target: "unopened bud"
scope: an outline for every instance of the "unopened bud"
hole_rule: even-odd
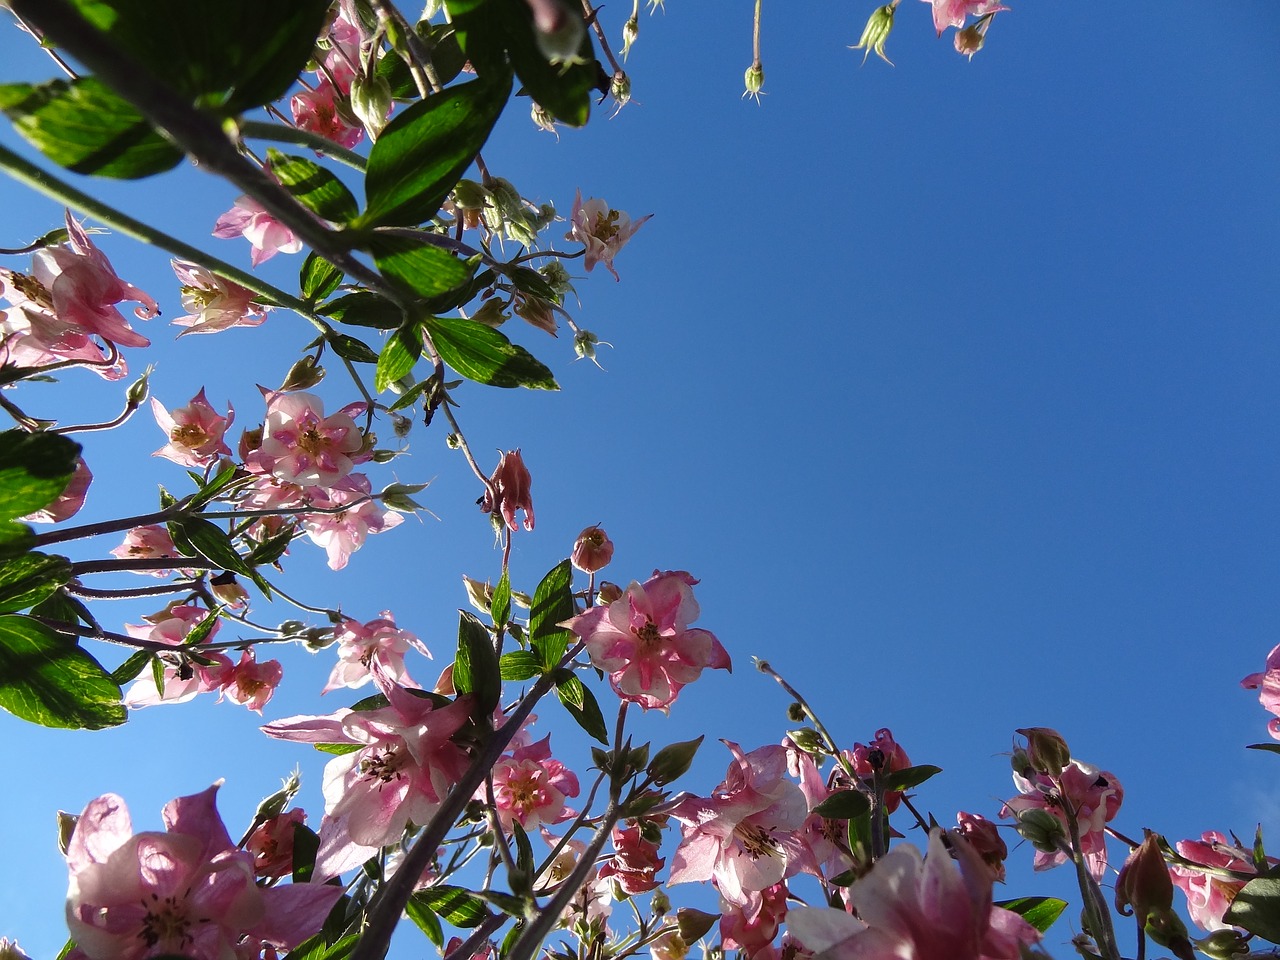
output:
[[[622,54],[625,61],[630,49],[638,37],[639,31],[639,24],[637,16],[633,15],[625,22],[622,33],[623,39]]]
[[[610,93],[620,109],[628,103],[631,97],[631,82],[629,77],[624,71],[617,71],[611,79],[610,88]]]
[[[607,605],[616,601],[622,597],[624,591],[618,585],[607,581],[603,581],[600,586],[597,593],[597,604],[602,605]]]
[[[501,298],[497,297],[492,297],[483,302],[478,310],[472,314],[471,319],[491,328],[496,328],[502,325],[509,317],[504,311]]]
[[[1148,937],[1155,943],[1168,949],[1182,960],[1195,960],[1194,949],[1187,933],[1186,926],[1170,907],[1154,911],[1148,915],[1144,929]]]
[[[795,746],[811,755],[818,756],[825,755],[826,751],[825,745],[821,737],[815,730],[805,727],[789,731],[787,735]]]
[[[488,190],[478,182],[466,178],[458,181],[454,188],[454,204],[464,210],[481,210],[488,206],[490,194]]]
[[[1213,932],[1204,938],[1195,941],[1196,948],[1214,960],[1237,960],[1250,954],[1250,947],[1240,932],[1233,929],[1221,929]]]
[[[390,87],[385,77],[378,76],[368,79],[357,75],[352,82],[350,94],[352,109],[369,134],[371,139],[376,139],[386,124],[386,119],[391,110],[392,98]]]
[[[259,823],[263,822],[270,818],[281,814],[298,791],[300,787],[299,773],[295,769],[288,777],[283,779],[281,789],[261,801],[255,813],[254,822]]]
[[[318,365],[315,356],[309,354],[302,357],[291,366],[280,388],[281,392],[288,392],[307,389],[316,385],[325,377],[325,369]]]
[[[764,81],[764,74],[761,62],[755,61],[745,72],[744,77],[745,91],[743,97],[753,97],[759,102]]]
[[[873,52],[888,64],[893,65],[884,51],[885,43],[893,27],[896,2],[877,8],[866,23],[858,44],[849,49],[864,49],[864,64],[868,55]]]
[[[660,918],[666,915],[671,909],[671,902],[668,895],[661,888],[654,891],[651,900],[651,912],[654,917]]]
[[[568,270],[560,260],[552,260],[539,268],[538,272],[543,276],[555,294],[563,300],[564,296],[574,290]]]
[[[1145,835],[1143,842],[1132,850],[1120,870],[1115,885],[1115,908],[1123,914],[1128,915],[1126,908],[1131,906],[1140,923],[1145,925],[1150,914],[1159,911],[1170,911],[1173,900],[1173,884],[1160,845],[1160,837],[1149,831],[1144,831]]]
[[[234,574],[229,571],[224,571],[209,580],[212,594],[222,603],[231,608],[237,608],[247,605],[249,597],[248,592],[245,587],[237,582]]]
[[[481,582],[465,575],[463,579],[464,587],[470,604],[481,612],[486,614],[490,613],[493,591],[492,586],[487,582]]]
[[[1031,768],[1037,772],[1054,777],[1060,776],[1064,768],[1071,760],[1070,750],[1064,738],[1055,730],[1043,727],[1019,728],[1015,731],[1027,738],[1026,750]]]
[[[144,373],[128,387],[126,394],[126,402],[132,408],[137,408],[146,400],[149,390],[148,382],[151,369],[150,366]]]
[[[555,336],[558,328],[558,324],[554,312],[552,303],[540,297],[529,295],[522,295],[516,300],[515,313],[533,326]]]
[[[446,446],[452,450],[457,450],[462,448],[462,438],[456,433],[450,433],[445,437]]]
[[[959,53],[967,56],[971,59],[974,54],[981,50],[985,42],[985,31],[980,24],[976,23],[955,33],[954,40],[955,49]]]
[[[807,714],[803,707],[798,703],[793,701],[787,705],[786,712],[788,721],[793,723],[802,722],[806,719]]]
[[[574,64],[584,62],[580,52],[587,28],[582,15],[563,0],[528,0],[534,12],[535,39],[542,54],[552,64]]]
[[[335,631],[331,628],[312,627],[305,630],[301,634],[304,644],[309,651],[314,652],[324,649],[333,644],[336,639]]]
[[[1032,808],[1018,812],[1015,828],[1020,835],[1034,846],[1038,851],[1055,853],[1059,851],[1058,841],[1065,837],[1065,830],[1061,822],[1051,814],[1044,810],[1036,808]]]
[[[573,546],[570,559],[573,566],[586,573],[594,573],[606,566],[612,559],[614,546],[604,530],[597,525],[586,527],[578,536]]]
[[[686,943],[694,943],[709,932],[720,916],[687,907],[682,907],[677,912],[677,923],[681,939]]]

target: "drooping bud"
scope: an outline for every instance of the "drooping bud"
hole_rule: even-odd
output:
[[[759,102],[764,81],[764,73],[761,61],[756,61],[745,71],[744,78],[745,90],[743,97],[752,97]]]
[[[499,515],[509,530],[518,530],[516,518],[517,511],[524,511],[523,525],[525,530],[532,531],[535,523],[531,495],[531,475],[523,461],[519,448],[502,454],[481,500],[481,510],[495,516]]]
[[[454,204],[464,210],[481,210],[488,206],[490,194],[488,190],[478,182],[467,179],[460,179],[454,187]]]
[[[686,943],[694,943],[706,935],[719,918],[719,914],[712,914],[688,907],[682,907],[677,910],[677,922],[681,940]]]
[[[864,49],[864,64],[872,51],[888,64],[893,65],[884,51],[884,45],[893,27],[896,2],[876,8],[866,23],[858,44],[850,47],[850,49]]]
[[[824,741],[816,731],[808,727],[804,727],[788,731],[787,736],[795,746],[813,756],[817,757],[826,755],[826,749]]]
[[[596,362],[596,346],[600,342],[597,336],[586,330],[580,330],[575,333],[574,340],[574,351],[578,359],[587,359]]]
[[[1054,729],[1042,727],[1020,728],[1015,731],[1027,738],[1026,752],[1031,768],[1037,772],[1054,777],[1060,776],[1064,768],[1071,760],[1070,750],[1064,738]]]
[[[375,75],[371,80],[359,75],[353,79],[350,93],[352,110],[365,128],[371,139],[376,139],[386,124],[392,105],[392,96],[389,84],[385,77]]]
[[[1004,862],[1008,854],[1007,846],[1001,838],[996,824],[979,815],[960,811],[957,815],[958,826],[952,832],[964,838],[991,871],[992,879],[998,882],[1003,882],[1005,878],[1005,869]]]
[[[554,313],[553,304],[543,298],[532,295],[525,294],[518,297],[514,309],[516,314],[533,326],[554,336],[557,334],[558,324]]]
[[[537,101],[532,101],[530,113],[533,123],[541,130],[552,133],[557,133],[555,123],[555,119],[553,115]]]
[[[985,42],[985,20],[971,25],[965,29],[956,31],[954,38],[954,44],[957,52],[972,59],[973,55],[982,49]]]
[[[580,52],[586,31],[585,21],[580,13],[576,11],[564,0],[526,0],[534,14],[534,25],[537,44],[544,57],[552,64],[566,63],[571,64],[583,62]]]
[[[601,526],[595,525],[586,528],[578,535],[573,546],[570,559],[573,566],[586,573],[594,573],[601,569],[611,561],[614,550],[614,545]]]
[[[1238,960],[1249,955],[1251,951],[1247,941],[1238,930],[1230,929],[1223,929],[1215,931],[1204,938],[1195,941],[1196,948],[1214,960]]]
[[[231,608],[238,608],[248,605],[249,595],[245,587],[237,582],[234,573],[225,571],[216,576],[212,577],[209,582],[212,593],[220,602]]]
[[[1144,841],[1131,851],[1119,872],[1115,885],[1115,903],[1117,911],[1124,915],[1135,914],[1141,924],[1146,925],[1148,915],[1155,911],[1168,911],[1173,905],[1173,884],[1160,845],[1160,837],[1148,830],[1144,830]]]
[[[318,365],[314,356],[308,354],[301,358],[292,365],[279,389],[283,392],[289,392],[307,389],[316,385],[325,377],[325,369]]]
[[[478,310],[473,313],[471,319],[492,328],[496,328],[502,325],[509,317],[504,311],[500,297],[493,297],[483,302]]]
[[[631,82],[627,73],[618,70],[611,79],[610,92],[619,109],[627,104],[631,97]]]

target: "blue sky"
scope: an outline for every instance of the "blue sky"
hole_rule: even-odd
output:
[[[564,389],[553,395],[463,389],[460,418],[483,463],[519,445],[533,474],[538,530],[517,538],[512,573],[526,590],[566,552],[579,529],[600,521],[618,544],[610,580],[644,579],[654,568],[685,568],[701,578],[702,619],[734,657],[734,675],[711,674],[637,729],[658,743],[709,734],[686,788],[703,794],[720,780],[728,756],[715,737],[759,747],[787,729],[782,693],[751,669],[751,656],[767,658],[814,702],[849,745],[889,726],[915,761],[944,767],[917,802],[947,823],[959,808],[994,815],[1011,789],[1006,754],[1015,726],[1057,727],[1080,757],[1116,773],[1127,792],[1116,826],[1131,836],[1150,826],[1176,839],[1210,829],[1280,833],[1273,757],[1241,749],[1266,738],[1266,714],[1239,684],[1277,641],[1277,390],[1280,214],[1277,10],[1273,3],[1112,5],[1103,13],[1026,3],[997,18],[986,49],[969,63],[933,36],[926,4],[904,0],[888,48],[896,68],[851,51],[870,8],[807,2],[764,4],[762,106],[739,98],[750,56],[750,5],[671,3],[645,19],[630,61],[634,102],[612,121],[602,110],[583,132],[539,133],[514,106],[484,152],[491,171],[567,214],[577,187],[635,215],[655,214],[618,259],[620,284],[599,270],[582,284],[577,320],[604,340],[603,373],[535,330],[506,330],[550,364]],[[236,823],[299,762],[306,806],[318,820],[321,759],[261,737],[244,708],[202,702],[139,712],[123,729],[85,735],[32,729],[0,714],[13,772],[0,806],[11,867],[0,880],[0,935],[17,936],[35,958],[61,946],[65,869],[57,855],[52,814],[111,790],[126,797],[139,828],[158,828],[160,804],[225,776],[221,808]],[[341,577],[328,573],[320,550],[298,545],[288,564],[294,589],[368,619],[388,607],[447,663],[462,595],[459,574],[495,578],[500,556],[473,502],[480,490],[437,426],[416,428],[398,479],[434,482],[419,498],[437,514],[372,540]],[[215,406],[233,399],[242,426],[261,418],[254,382],[274,385],[310,334],[302,320],[278,312],[260,329],[173,342],[162,321],[150,323],[153,394],[174,408],[206,384]],[[153,509],[157,482],[181,489],[181,470],[149,456],[163,437],[142,413],[125,430],[86,441],[96,479],[86,518]],[[132,212],[247,268],[247,246],[207,236],[235,192],[184,168],[145,183],[101,185]],[[332,661],[285,650],[286,681],[266,718],[335,710],[342,695],[316,696]],[[105,236],[118,270],[177,315],[177,290],[166,257]],[[55,227],[61,211],[8,185],[2,247]],[[113,408],[111,388],[73,375],[64,394],[37,386],[22,396],[30,411]],[[41,80],[53,70],[20,34],[0,34],[0,79]],[[1026,847],[1013,851],[1008,894],[1070,893],[1066,874],[1031,876]],[[581,743],[550,706],[541,721],[571,764]],[[1046,941],[1054,955],[1067,956],[1074,906]],[[335,406],[356,398],[334,369],[320,392]],[[300,261],[280,255],[261,272],[289,284]],[[424,946],[410,930],[397,955],[419,956]],[[254,611],[269,622],[293,616],[277,605]],[[603,11],[615,35],[628,11]]]

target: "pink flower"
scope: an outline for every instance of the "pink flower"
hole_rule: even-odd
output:
[[[911,845],[897,845],[850,887],[848,897],[858,917],[836,909],[793,909],[788,916],[788,929],[806,948],[834,960],[1020,960],[1022,947],[1038,943],[1041,935],[1019,915],[992,905],[992,880],[989,871],[964,840],[953,839],[954,861],[949,854],[937,827],[929,833],[927,858]]]
[[[252,649],[242,650],[240,661],[221,678],[221,694],[234,703],[243,705],[260,714],[273,695],[282,678],[282,666],[277,659],[257,663]]]
[[[573,566],[583,572],[594,573],[608,565],[612,558],[614,550],[614,544],[608,537],[606,532],[597,524],[584,529],[575,540],[570,559]]]
[[[965,839],[991,871],[993,881],[1004,882],[1006,872],[1004,862],[1008,854],[1007,846],[1000,836],[998,826],[980,815],[961,811],[957,813],[957,826],[952,832]]]
[[[415,635],[397,627],[391,611],[382,611],[381,617],[362,624],[350,619],[342,621],[335,629],[339,662],[334,668],[322,693],[343,687],[360,687],[372,679],[371,664],[376,660],[388,677],[405,685],[410,685],[404,662],[405,653],[412,647],[430,659],[430,652]]]
[[[1222,918],[1248,879],[1233,880],[1217,876],[1174,863],[1170,867],[1170,873],[1174,884],[1186,894],[1188,914],[1199,927],[1208,932],[1231,928]],[[1203,833],[1200,840],[1183,840],[1175,844],[1178,854],[1190,861],[1210,867],[1228,870],[1251,876],[1257,873],[1251,852],[1230,841],[1221,833],[1209,831]],[[1271,864],[1280,863],[1274,858],[1267,858]]]
[[[329,569],[340,570],[347,565],[350,555],[361,547],[368,535],[380,533],[398,526],[404,519],[402,515],[382,508],[376,501],[370,499],[371,485],[365,474],[351,474],[327,489],[312,489],[307,493],[312,505],[322,509],[347,508],[331,513],[308,513],[302,515],[304,528],[309,538],[327,551]]]
[[[699,581],[682,571],[657,572],[643,585],[633,582],[622,597],[607,605],[597,605],[563,624],[584,640],[592,664],[610,675],[611,686],[622,699],[640,704],[644,709],[666,709],[677,699],[681,687],[698,679],[703,669],[731,669],[730,657],[711,632],[687,627],[700,613],[691,588]]]
[[[688,797],[673,808],[670,814],[682,823],[682,839],[672,858],[671,883],[714,880],[723,897],[736,904],[746,905],[748,893],[760,892],[801,871],[814,872],[812,856],[800,833],[809,810],[801,789],[787,778],[787,751],[780,745],[765,746],[744,755],[738,745],[724,740],[734,757],[726,776],[710,798]]]
[[[846,751],[845,755],[858,775],[869,781],[874,777],[909,768],[911,763],[905,751],[894,739],[890,729],[882,728],[876,731],[873,741],[869,744],[855,744],[853,751]],[[902,791],[887,791],[884,795],[885,811],[891,814],[900,805]]]
[[[540,741],[515,749],[510,755],[499,758],[492,771],[494,806],[500,821],[508,831],[513,820],[529,831],[543,824],[556,824],[577,815],[565,806],[565,799],[579,795],[579,785],[576,775],[561,762],[550,757],[549,735]],[[477,793],[477,799],[486,800],[486,787],[482,786]]]
[[[234,206],[216,221],[213,233],[215,237],[227,239],[242,236],[252,244],[251,262],[254,267],[274,256],[277,252],[296,253],[302,251],[302,244],[290,229],[266,211],[259,201],[247,195],[243,195],[236,200]]]
[[[968,15],[980,16],[1010,9],[995,0],[924,0],[931,3],[935,28],[940,36],[948,26],[962,27]]]
[[[1020,794],[1005,803],[1000,813],[1001,817],[1016,817],[1024,811],[1035,809],[1047,811],[1067,827],[1065,808],[1073,809],[1079,830],[1082,850],[1091,873],[1097,879],[1101,879],[1107,867],[1104,826],[1116,815],[1123,799],[1123,788],[1113,774],[1072,759],[1064,768],[1060,777],[1054,778],[1044,774],[1035,774],[1032,780],[1016,773],[1012,776]],[[1061,851],[1048,852],[1037,850],[1034,861],[1034,870],[1046,870],[1067,861],[1067,854]]]
[[[190,313],[171,321],[176,325],[188,328],[180,336],[188,334],[205,334],[218,332],[235,327],[253,327],[263,324],[268,307],[254,301],[257,294],[196,264],[172,259],[171,266],[182,284],[181,291],[183,308]]]
[[[1277,717],[1268,722],[1268,731],[1273,738],[1280,739],[1280,644],[1268,654],[1265,671],[1251,674],[1241,681],[1241,686],[1246,689],[1258,689],[1260,701],[1265,709]]]
[[[304,90],[291,97],[290,107],[294,122],[300,128],[315,133],[349,149],[357,145],[363,137],[364,131],[362,125],[350,123],[343,115],[339,102],[340,98],[345,100],[345,95],[339,93],[327,79],[322,79],[313,90]]]
[[[812,811],[836,791],[828,786],[811,755],[795,746],[789,740],[784,743],[788,753],[788,772],[798,780],[809,811],[802,829],[802,833],[822,876],[828,878],[839,875],[853,864],[845,850],[848,844],[847,821],[829,819]],[[847,781],[836,789],[848,789]]]
[[[63,491],[51,504],[20,519],[32,523],[56,523],[69,519],[81,510],[84,504],[88,489],[93,480],[93,476],[83,457],[78,457],[75,464],[72,475]]]
[[[630,238],[653,214],[648,215],[634,222],[624,212],[610,208],[606,202],[595,197],[583,203],[580,189],[576,195],[570,219],[571,227],[566,239],[582,243],[586,247],[584,265],[589,273],[597,263],[603,262],[615,279],[619,279],[612,260]]]
[[[253,856],[235,848],[215,808],[216,784],[200,794],[175,799],[163,808],[167,831],[133,834],[129,813],[120,797],[108,793],[91,802],[80,816],[66,851],[71,880],[65,913],[79,960],[134,960],[178,954],[196,960],[228,960],[243,949],[265,943],[286,951],[317,931],[342,891],[338,887],[316,884],[290,884],[266,888],[255,885]]]
[[[744,960],[748,960],[768,952],[787,913],[788,890],[785,883],[778,883],[764,890],[748,894],[745,904],[740,905],[721,899],[721,909],[720,930],[723,948],[737,950]]]
[[[646,839],[644,835],[644,827],[640,822],[626,828],[615,826],[611,838],[615,853],[600,869],[599,875],[600,879],[612,879],[626,896],[634,896],[657,888],[656,872],[664,867],[666,859],[658,857],[659,843]]]
[[[181,465],[199,469],[207,467],[220,457],[231,455],[231,450],[224,441],[224,435],[234,419],[234,410],[229,404],[227,416],[219,415],[208,402],[203,387],[187,406],[178,408],[170,413],[155,397],[151,399],[152,411],[158,424],[170,440],[163,448],[154,452],[153,456],[163,457]]]
[[[296,716],[265,725],[262,731],[279,739],[313,743],[354,744],[360,749],[334,758],[326,766],[323,787],[327,810],[320,829],[316,873],[323,880],[358,865],[383,846],[399,841],[408,823],[427,824],[451,788],[468,768],[467,754],[450,739],[466,722],[473,708],[469,697],[461,697],[445,706],[438,706],[424,694],[419,696],[393,682],[376,666],[373,679],[390,703],[384,707],[360,711],[341,709],[329,716]]]
[[[118,559],[175,559],[179,557],[167,528],[161,524],[135,527],[129,530],[123,543],[109,552]],[[132,571],[146,575],[164,578],[171,574],[172,570],[156,570]]]
[[[191,700],[199,693],[220,690],[233,668],[231,660],[223,654],[211,651],[202,651],[198,645],[187,645],[185,641],[191,631],[209,615],[209,611],[195,605],[174,603],[158,613],[143,617],[147,625],[124,624],[126,633],[135,638],[185,648],[183,653],[161,654],[163,689],[157,689],[155,679],[148,673],[134,682],[124,697],[124,702],[131,710],[164,703],[179,703]],[[205,641],[215,636],[220,624],[215,622]]]
[[[284,393],[261,388],[266,400],[267,413],[260,445],[244,460],[250,470],[270,473],[282,480],[304,487],[329,487],[350,473],[364,445],[364,435],[353,419],[353,412],[363,411],[364,404],[353,404],[326,418],[322,399],[308,393]]]
[[[302,809],[296,808],[269,818],[256,827],[245,842],[245,849],[253,856],[255,873],[258,877],[275,879],[287,876],[292,873],[295,827],[305,823],[306,815]]]
[[[524,510],[524,527],[527,532],[534,530],[534,517],[531,496],[531,476],[523,461],[520,449],[501,454],[499,463],[490,479],[490,484],[481,501],[481,510],[486,513],[500,512],[507,527],[513,531],[517,531],[516,512]]]

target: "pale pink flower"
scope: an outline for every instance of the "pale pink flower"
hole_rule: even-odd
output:
[[[561,925],[568,926],[580,923],[601,931],[605,929],[607,920],[611,913],[613,896],[610,880],[601,877],[599,871],[594,871],[579,889],[559,918]],[[540,831],[544,841],[552,848],[560,847],[558,852],[543,875],[543,883],[536,892],[549,894],[554,891],[570,876],[587,848],[585,842],[571,838],[561,845],[561,840],[543,827]]]
[[[710,798],[688,797],[675,806],[670,814],[682,823],[682,840],[672,856],[670,883],[714,880],[723,897],[739,905],[745,904],[748,893],[762,891],[801,871],[815,873],[811,853],[800,832],[809,811],[801,788],[787,778],[787,749],[771,744],[744,755],[738,745],[724,740],[734,757],[724,780]]]
[[[255,874],[261,878],[277,879],[291,875],[293,867],[294,840],[297,826],[305,824],[306,814],[301,808],[295,808],[269,818],[256,827],[245,842],[245,849],[253,856]]]
[[[56,523],[69,519],[81,510],[84,504],[88,489],[94,477],[83,457],[78,457],[75,464],[72,475],[64,489],[52,503],[41,509],[18,519],[33,523]]]
[[[570,219],[571,228],[566,238],[583,244],[585,248],[584,266],[589,273],[597,263],[603,262],[615,279],[619,279],[612,260],[630,238],[653,214],[632,222],[626,213],[612,208],[602,199],[592,198],[583,202],[580,189],[576,195]]]
[[[550,757],[549,735],[540,741],[515,749],[511,754],[501,757],[494,766],[492,773],[494,808],[504,827],[510,831],[513,820],[529,831],[540,825],[558,823],[575,816],[576,812],[566,807],[565,799],[579,795],[579,785],[576,775],[561,762]],[[475,796],[482,801],[487,798],[487,788],[482,785]]]
[[[256,302],[257,294],[196,264],[172,259],[171,266],[181,283],[181,298],[183,307],[188,313],[171,321],[176,325],[188,328],[178,335],[215,333],[234,327],[253,327],[263,324],[268,307]]]
[[[811,755],[797,747],[788,740],[784,744],[787,750],[789,773],[798,780],[809,811],[801,831],[822,876],[828,879],[841,873],[853,864],[846,851],[848,845],[847,821],[826,818],[812,811],[838,789],[847,789],[847,783],[833,789],[828,785]]]
[[[231,660],[224,654],[185,644],[189,632],[209,615],[209,611],[196,605],[175,603],[155,614],[144,616],[145,625],[124,624],[125,633],[135,638],[186,649],[183,654],[162,654],[163,672],[163,689],[158,689],[152,675],[148,672],[134,682],[124,697],[124,704],[132,709],[161,704],[187,702],[200,693],[219,690],[233,668]],[[221,623],[216,620],[205,642],[216,635]],[[209,663],[200,663],[185,654],[194,654]]]
[[[308,496],[313,506],[326,509],[347,507],[335,513],[308,513],[301,515],[305,532],[312,541],[326,550],[329,569],[340,570],[347,565],[350,555],[361,547],[368,535],[380,533],[398,526],[404,519],[401,514],[383,508],[370,498],[371,486],[365,474],[351,474],[328,488],[310,490]]]
[[[315,874],[323,880],[358,865],[382,847],[400,840],[408,823],[425,824],[431,819],[452,786],[467,770],[468,755],[450,739],[467,721],[473,707],[469,697],[461,697],[443,707],[392,682],[375,666],[374,681],[389,701],[388,706],[364,711],[341,709],[329,716],[296,716],[265,725],[262,731],[275,738],[310,743],[354,744],[360,749],[334,758],[326,765],[323,786],[327,812],[321,824]]]
[[[1083,853],[1090,871],[1095,879],[1101,879],[1107,867],[1107,854],[1105,842],[1105,824],[1115,816],[1121,805],[1124,793],[1122,786],[1113,774],[1072,759],[1064,768],[1060,777],[1052,778],[1044,774],[1036,774],[1030,779],[1014,772],[1013,779],[1020,793],[1005,803],[1000,813],[1001,817],[1016,817],[1022,812],[1033,809],[1043,810],[1054,816],[1067,829],[1064,805],[1073,810],[1077,821]],[[1052,852],[1037,850],[1034,859],[1034,870],[1046,870],[1067,861],[1067,854],[1056,850]]]
[[[869,744],[856,744],[852,750],[843,752],[856,773],[869,782],[877,775],[881,776],[911,767],[911,763],[904,749],[897,743],[889,729],[882,728],[876,731],[874,738]],[[891,813],[900,805],[902,791],[885,791],[884,802],[886,812]]]
[[[260,202],[247,195],[241,195],[235,202],[232,208],[220,216],[213,231],[215,237],[227,239],[242,236],[251,243],[251,262],[254,267],[274,256],[277,252],[292,253],[300,252],[303,246],[291,230],[266,211]]]
[[[939,829],[931,830],[925,859],[914,846],[902,844],[893,848],[849,888],[848,896],[858,918],[838,909],[793,908],[787,920],[790,933],[824,960],[1020,960],[1022,946],[1037,944],[1041,935],[1019,915],[992,905],[992,879],[984,864],[963,840],[953,839],[953,849],[959,865],[949,854]]]
[[[1268,731],[1273,738],[1280,739],[1280,644],[1268,654],[1265,671],[1250,674],[1241,681],[1241,686],[1246,689],[1258,689],[1260,702],[1266,710],[1276,716],[1268,724]]]
[[[780,882],[762,891],[748,893],[744,903],[738,904],[722,898],[721,903],[720,933],[723,947],[727,950],[737,950],[744,960],[750,960],[768,951],[778,933],[780,925],[787,915],[788,890],[785,883]]]
[[[167,528],[163,525],[155,524],[131,528],[122,544],[109,552],[118,559],[180,559]],[[130,571],[140,574],[163,578],[168,577],[173,571],[169,569]]]
[[[1174,884],[1186,894],[1188,915],[1199,927],[1208,932],[1231,928],[1222,918],[1248,879],[1233,880],[1216,876],[1174,863],[1170,865],[1170,873]],[[1178,854],[1188,860],[1209,867],[1229,870],[1251,876],[1257,873],[1251,851],[1244,849],[1224,835],[1215,831],[1203,832],[1201,840],[1183,840],[1174,844]],[[1273,858],[1267,858],[1272,865],[1280,862]]]
[[[152,454],[182,465],[198,469],[206,468],[221,456],[230,456],[231,450],[224,440],[224,436],[234,419],[234,410],[229,404],[226,416],[219,415],[209,403],[203,387],[188,405],[169,412],[155,397],[151,398],[152,411],[157,423],[167,436],[169,443]]]
[[[535,523],[531,495],[531,475],[524,463],[520,450],[516,449],[502,454],[481,500],[481,510],[486,513],[499,512],[508,528],[512,531],[518,530],[516,512],[522,509],[525,515],[523,524],[526,531],[532,531]]]
[[[220,688],[222,696],[234,703],[242,705],[260,714],[273,695],[282,678],[282,666],[278,660],[257,662],[252,649],[244,649],[241,654],[240,661],[222,677]]]
[[[391,611],[381,611],[381,617],[362,624],[350,619],[343,620],[335,629],[339,662],[335,665],[322,694],[338,688],[362,686],[372,679],[371,663],[377,661],[387,676],[403,685],[415,685],[406,672],[404,657],[411,647],[431,659],[431,653],[414,634],[397,626]]]
[[[615,852],[611,859],[601,866],[599,876],[603,879],[611,879],[628,897],[654,890],[658,884],[655,874],[665,866],[665,858],[658,857],[659,843],[645,838],[642,826],[638,822],[629,827],[614,826],[611,839]]]
[[[924,0],[932,5],[934,25],[940,36],[948,26],[962,27],[968,15],[980,16],[1010,9],[995,0]]]
[[[350,473],[364,445],[365,436],[353,419],[353,412],[364,411],[364,404],[353,404],[328,417],[324,413],[324,402],[317,396],[307,393],[284,393],[261,388],[266,402],[267,412],[260,445],[245,458],[246,466],[254,472],[268,472],[282,480],[304,487],[329,487]]]
[[[290,107],[294,122],[299,128],[315,133],[349,149],[357,145],[364,136],[363,126],[358,123],[350,123],[340,110],[339,99],[345,100],[345,94],[341,93],[326,79],[321,79],[313,90],[302,90],[291,98]]]
[[[175,954],[198,960],[230,960],[246,947],[264,943],[286,951],[316,932],[341,894],[340,887],[318,884],[288,884],[266,888],[255,885],[253,856],[236,848],[215,808],[216,784],[200,794],[176,799],[165,806],[163,816],[167,832],[134,833],[123,799],[110,793],[93,800],[80,816],[65,853],[71,876],[65,913],[78,960],[136,960]]]
[[[687,626],[699,616],[699,607],[691,589],[698,581],[683,571],[657,572],[642,585],[634,581],[620,598],[607,605],[597,605],[563,624],[584,640],[592,664],[610,675],[611,686],[622,699],[640,704],[644,709],[666,709],[674,702],[683,686],[696,680],[704,669],[731,669],[730,658],[712,632]]]

